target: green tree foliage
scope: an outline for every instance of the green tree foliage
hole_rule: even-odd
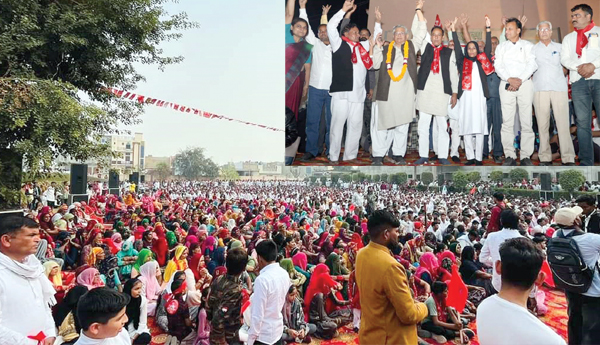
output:
[[[382,177],[378,174],[376,174],[372,176],[372,181],[375,182],[379,182],[381,178]]]
[[[452,179],[454,188],[459,191],[463,191],[469,181],[467,176],[468,175],[461,171],[457,171],[452,174]]]
[[[26,165],[32,173],[48,167],[60,154],[79,160],[107,157],[109,147],[98,140],[102,134],[120,133],[116,130],[118,124],[128,125],[137,124],[144,105],[125,99],[118,98],[106,91],[106,87],[133,90],[136,84],[145,78],[134,69],[137,64],[152,64],[163,70],[168,65],[182,61],[182,57],[166,57],[158,46],[164,42],[180,38],[182,30],[199,26],[195,23],[189,22],[185,13],[169,15],[163,6],[171,0],[84,1],[29,1],[5,0],[0,3],[0,148],[10,148],[23,156]]]
[[[337,184],[340,179],[340,175],[338,174],[332,174],[331,176],[331,180],[333,184]]]
[[[528,180],[529,178],[529,174],[526,169],[520,168],[515,168],[510,171],[509,176],[511,181],[514,182],[521,182],[523,179]]]
[[[358,172],[354,174],[354,176],[353,180],[356,182],[362,183],[363,181],[367,179],[367,175],[366,174],[361,172]]]
[[[424,185],[428,186],[429,184],[433,182],[434,177],[432,172],[423,172],[421,175],[421,181],[422,181]]]
[[[342,181],[348,183],[346,182],[351,182],[352,180],[352,175],[350,174],[342,174],[344,175],[340,175],[342,176],[340,177]]]
[[[388,182],[389,175],[387,173],[383,173],[382,175],[381,173],[381,182]]]
[[[398,172],[400,173],[392,174],[390,178],[392,184],[393,183],[398,185],[402,185],[404,184],[408,181],[408,177],[406,173],[402,172]]]
[[[238,180],[240,177],[238,172],[233,164],[228,164],[223,166],[222,166],[220,170],[220,178],[226,180]]]
[[[502,171],[498,170],[495,170],[491,172],[489,176],[490,180],[494,182],[502,182],[504,178],[504,174]]]
[[[577,190],[585,181],[585,177],[581,171],[572,169],[574,170],[569,170],[561,172],[559,176],[559,182],[563,190],[570,192]]]
[[[481,178],[481,175],[479,171],[472,171],[468,173],[467,174],[467,178],[470,183],[476,183],[480,182]]]
[[[174,166],[176,174],[184,177],[189,180],[196,180],[200,178],[216,178],[219,174],[219,167],[209,158],[205,157],[203,148],[190,148],[181,151],[175,157],[174,162]]]

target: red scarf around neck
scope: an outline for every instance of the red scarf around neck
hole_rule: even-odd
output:
[[[357,59],[356,49],[358,48],[361,58],[367,70],[371,68],[373,64],[368,52],[360,43],[354,42],[347,38],[348,37],[343,36],[342,39],[353,47],[352,56],[352,61],[355,65],[358,62]]]
[[[434,50],[434,56],[433,61],[431,67],[431,71],[435,74],[439,74],[440,72],[440,53],[443,47],[443,45],[441,45],[438,47],[437,48],[432,46]]]
[[[463,63],[463,69],[462,90],[471,90],[472,86],[472,69],[477,67],[475,66],[473,61],[465,57]],[[480,53],[477,55],[477,59],[481,64],[483,70],[486,75],[489,75],[495,71],[493,64],[490,62],[485,53]]]
[[[591,30],[595,25],[595,24],[592,20],[585,28],[581,29],[577,29],[575,28],[576,33],[577,31],[576,52],[579,58],[580,58],[582,54],[582,48],[586,46],[588,42],[588,37],[584,34],[587,32]]]

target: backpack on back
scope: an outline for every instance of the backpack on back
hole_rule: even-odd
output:
[[[589,288],[593,279],[596,266],[588,267],[582,257],[579,247],[573,237],[585,234],[583,231],[575,230],[565,236],[563,230],[559,230],[556,237],[550,239],[547,246],[547,259],[551,269],[556,286],[567,291],[575,293],[585,293]]]

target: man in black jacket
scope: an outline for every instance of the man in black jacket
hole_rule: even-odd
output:
[[[597,210],[596,204],[596,200],[593,196],[587,195],[582,195],[576,199],[577,205],[583,209],[583,219],[582,223],[584,231],[590,233],[595,233],[600,234],[600,215]]]

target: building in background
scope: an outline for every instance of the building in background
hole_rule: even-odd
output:
[[[135,133],[134,136],[116,135],[109,135],[105,136],[101,139],[102,143],[110,143],[111,151],[117,154],[117,157],[111,160],[111,169],[119,170],[122,177],[136,171],[142,172],[145,168],[145,142],[143,137],[143,133]]]

